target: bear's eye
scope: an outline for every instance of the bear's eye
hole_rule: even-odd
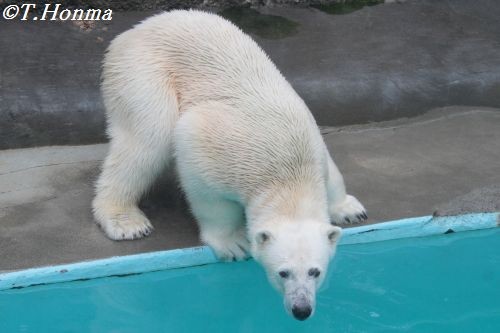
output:
[[[285,270],[279,272],[280,277],[285,279],[289,277],[290,274],[289,271]]]
[[[314,268],[312,268],[308,271],[308,275],[315,278],[319,277],[320,273],[322,273],[318,270],[320,269]]]

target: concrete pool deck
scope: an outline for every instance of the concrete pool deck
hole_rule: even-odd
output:
[[[322,132],[330,150],[344,175],[349,192],[357,196],[367,207],[371,223],[436,213],[442,215],[475,212],[500,211],[500,130],[500,109],[467,107],[448,107],[431,111],[415,118],[346,127],[323,127]],[[106,238],[93,221],[90,209],[93,182],[99,171],[99,166],[108,146],[104,144],[82,146],[61,146],[8,150],[0,151],[0,271],[6,271],[115,256],[199,245],[196,225],[191,217],[174,181],[167,176],[141,204],[155,226],[154,233],[143,240],[115,242]]]

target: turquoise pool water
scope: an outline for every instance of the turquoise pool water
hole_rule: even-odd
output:
[[[122,277],[113,277],[0,291],[0,332],[221,332],[437,332],[500,333],[500,228],[428,237],[340,246],[324,286],[318,296],[315,316],[304,322],[296,321],[285,313],[281,298],[269,285],[262,269],[252,261],[240,263],[216,264]]]

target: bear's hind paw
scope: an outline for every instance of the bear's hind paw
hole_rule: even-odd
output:
[[[130,240],[142,238],[151,234],[154,228],[147,217],[136,207],[127,209],[106,217],[98,219],[98,224],[109,238],[115,240]]]

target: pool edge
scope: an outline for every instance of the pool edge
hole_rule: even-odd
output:
[[[29,269],[5,273],[0,273],[0,291],[22,288],[32,286],[80,280],[85,280],[113,276],[120,276],[138,274],[155,271],[211,264],[218,261],[211,249],[206,246],[120,256],[103,259]],[[476,213],[451,216],[426,216],[409,218],[344,229],[339,245],[374,242],[402,238],[420,237],[457,232],[494,228],[500,226],[500,212],[492,213]]]

